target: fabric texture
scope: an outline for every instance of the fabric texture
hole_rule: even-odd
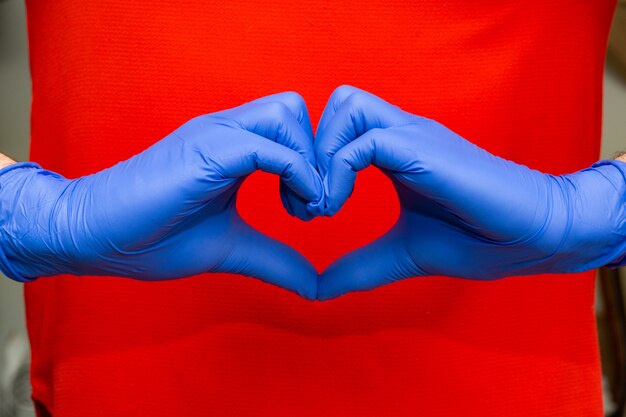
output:
[[[32,371],[33,393],[41,416],[417,416],[601,416],[601,376],[593,308],[594,272],[578,274],[506,278],[496,282],[473,282],[443,277],[409,279],[370,292],[354,294],[326,303],[312,303],[265,283],[236,275],[208,274],[180,281],[145,283],[119,278],[62,276],[26,284],[27,317],[33,354]],[[92,0],[27,0],[33,90],[31,160],[71,178],[95,172],[137,154],[195,116],[221,110],[278,91],[295,90],[306,98],[314,126],[332,90],[343,83],[363,88],[412,113],[432,118],[492,153],[550,174],[561,174],[588,167],[599,158],[602,78],[606,39],[616,0],[545,1],[471,0],[288,2],[284,1],[174,2]],[[321,270],[339,256],[382,235],[395,222],[400,209],[394,189],[383,173],[371,168],[359,174],[353,196],[338,215],[305,223],[289,216],[281,205],[278,178],[258,173],[244,182],[237,204],[242,217],[264,233],[288,243],[308,257]]]

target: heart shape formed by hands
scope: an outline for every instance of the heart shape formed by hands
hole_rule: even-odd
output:
[[[390,282],[414,276],[445,275],[472,279],[493,279],[505,276],[552,272],[577,272],[602,265],[617,266],[623,262],[626,249],[624,212],[626,163],[605,160],[577,173],[555,177],[503,159],[477,147],[439,123],[406,112],[369,93],[345,85],[333,93],[322,115],[315,140],[304,100],[294,92],[265,97],[228,110],[197,117],[138,155],[93,175],[70,180],[31,163],[16,163],[0,170],[0,229],[1,239],[0,270],[20,282],[63,273],[79,275],[115,275],[144,280],[174,279],[206,272],[226,272],[252,276],[294,292],[308,299],[328,300],[352,291],[365,291]],[[337,259],[321,274],[294,248],[250,227],[241,217],[235,204],[243,181],[256,170],[280,176],[280,198],[288,213],[303,220],[336,214],[352,194],[357,172],[371,165],[377,167],[391,180],[400,201],[400,214],[395,224],[380,238]],[[392,207],[369,214],[378,217],[369,224],[385,225]]]

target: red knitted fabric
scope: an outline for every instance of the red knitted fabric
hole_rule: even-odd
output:
[[[146,283],[107,277],[56,277],[26,285],[28,323],[33,351],[32,388],[41,416],[85,417],[112,416],[601,416],[600,372],[593,306],[594,272],[574,275],[519,277],[493,282],[476,282],[440,277],[412,279],[326,303],[311,303],[281,289],[242,276],[215,274],[170,282]],[[345,83],[366,89],[409,111],[435,119],[493,153],[556,175],[587,167],[599,157],[602,77],[606,38],[616,0],[460,0],[262,1],[28,0],[28,17],[33,85],[32,122],[32,160],[70,177],[93,173],[145,149],[194,116],[227,108],[270,93],[294,89],[305,97],[315,124],[333,88]],[[238,204],[244,218],[265,233],[289,243],[309,257],[320,270],[338,256],[381,235],[392,225],[400,210],[391,183],[374,168],[360,174],[353,197],[336,217],[304,223],[288,216],[280,204],[277,177],[256,173],[244,183]]]

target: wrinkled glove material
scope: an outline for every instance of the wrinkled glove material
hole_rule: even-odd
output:
[[[326,198],[324,213],[333,216],[351,195],[357,172],[371,165],[377,166],[391,179],[397,191],[401,207],[400,218],[388,233],[370,244],[346,255],[332,264],[320,277],[318,296],[323,300],[340,296],[352,291],[365,291],[403,278],[438,275],[480,280],[488,280],[517,275],[576,272],[592,269],[603,265],[618,266],[623,264],[626,247],[626,200],[625,163],[618,161],[601,161],[579,172],[558,176],[546,174],[496,156],[478,147],[437,122],[408,113],[367,92],[344,85],[333,93],[322,117],[315,142],[318,170],[323,174]]]
[[[9,277],[24,282],[40,277],[60,274],[121,276],[142,280],[160,280],[180,278],[207,272],[227,272],[256,277],[294,292],[308,299],[316,298],[317,271],[305,257],[290,247],[258,232],[241,219],[235,205],[237,192],[245,177],[259,170],[280,176],[283,203],[291,213],[308,221],[308,214],[294,212],[292,200],[309,210],[323,200],[322,182],[315,169],[310,126],[303,100],[294,93],[283,93],[253,101],[233,109],[194,118],[143,152],[100,172],[71,180],[31,163],[14,164],[0,172],[0,229],[2,252],[0,266]]]

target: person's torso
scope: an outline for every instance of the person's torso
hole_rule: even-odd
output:
[[[27,284],[27,316],[33,351],[33,394],[43,414],[44,407],[54,416],[166,416],[175,415],[248,416],[504,416],[601,416],[600,375],[593,309],[594,273],[576,275],[517,277],[494,282],[476,282],[440,277],[410,279],[366,293],[352,294],[329,303],[311,303],[281,289],[239,275],[211,274],[171,282],[145,283],[107,277],[58,277]],[[497,155],[555,174],[577,171],[599,157],[602,73],[606,38],[615,0],[470,0],[289,2],[285,1],[175,2],[93,0],[31,0],[27,2],[33,85],[31,159],[70,178],[92,173],[138,153],[194,116],[227,108],[272,93],[293,89],[304,96],[315,125],[331,91],[343,83],[366,89],[413,113],[433,118]],[[258,173],[246,180],[237,201],[242,216],[258,229],[296,247],[321,270],[342,254],[383,234],[396,220],[399,210],[393,186],[378,170],[369,169],[359,175],[353,196],[337,217],[304,223],[290,217],[281,206],[276,177]]]

